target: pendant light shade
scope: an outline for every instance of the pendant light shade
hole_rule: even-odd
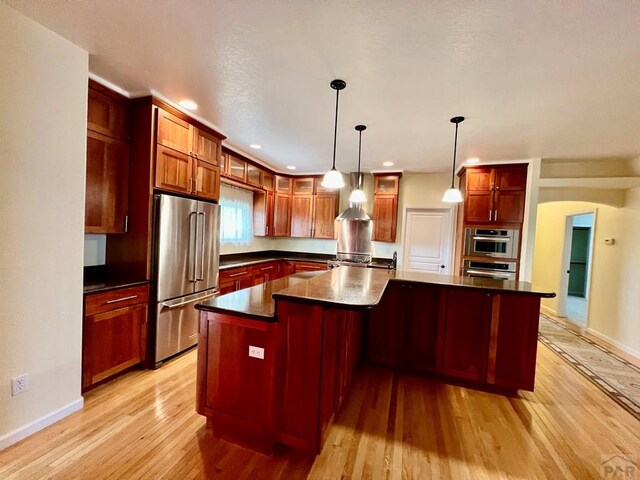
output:
[[[366,202],[366,197],[363,190],[361,185],[362,181],[360,173],[361,158],[361,154],[362,132],[366,129],[366,125],[356,125],[355,130],[359,132],[359,139],[358,162],[357,174],[358,182],[357,189],[354,189],[351,193],[349,198],[349,202],[355,204],[360,204]]]
[[[335,189],[341,188],[345,185],[343,177],[341,173],[335,168],[336,156],[337,128],[338,116],[339,92],[346,87],[346,83],[342,80],[337,79],[332,81],[330,85],[336,92],[336,99],[335,116],[334,131],[333,154],[333,161],[331,170],[325,174],[321,183],[324,188]]]
[[[463,201],[463,198],[460,190],[454,187],[455,169],[456,158],[457,148],[457,142],[458,126],[465,118],[461,116],[450,118],[450,122],[456,124],[455,133],[454,148],[452,168],[451,183],[451,187],[445,192],[443,196],[442,201],[446,203],[459,203]]]

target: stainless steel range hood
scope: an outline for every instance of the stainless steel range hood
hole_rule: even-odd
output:
[[[350,259],[366,262],[370,261],[372,256],[372,237],[373,223],[360,204],[350,204],[348,208],[341,213],[336,219],[338,223],[337,248],[337,260]],[[358,187],[358,177],[356,173],[350,173],[350,184],[352,190]]]

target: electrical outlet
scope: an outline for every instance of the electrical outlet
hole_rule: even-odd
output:
[[[250,345],[249,348],[249,357],[251,357],[259,359],[264,359],[264,348]]]
[[[28,374],[24,374],[19,376],[11,378],[12,396],[15,396],[22,393],[28,389]]]

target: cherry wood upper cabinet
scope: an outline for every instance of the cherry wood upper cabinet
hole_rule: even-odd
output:
[[[155,187],[161,189],[181,193],[188,194],[192,192],[193,174],[192,157],[166,147],[158,145],[157,150],[155,180]]]
[[[221,148],[220,140],[214,136],[195,127],[192,127],[192,143],[193,155],[200,161],[206,162],[214,165],[218,165],[220,160]]]
[[[398,195],[374,195],[373,222],[373,240],[384,242],[394,242],[396,237],[397,221]]]
[[[286,237],[290,236],[291,220],[291,194],[276,192],[274,196],[273,209],[273,231],[272,235],[277,237],[282,236]]]
[[[473,167],[475,168],[468,168],[466,172],[466,191],[488,191],[493,190],[494,169],[490,168]]]
[[[311,195],[315,193],[314,186],[314,177],[299,177],[293,179],[293,195]]]
[[[493,169],[495,177],[494,182],[495,190],[503,191],[506,190],[523,190],[526,188],[527,174],[527,165],[516,165],[510,166],[508,165]]]
[[[228,176],[228,168],[229,164],[228,160],[229,154],[226,152],[221,152],[219,159],[219,164],[221,171],[221,176],[226,177]]]
[[[518,224],[523,222],[526,191],[527,172],[528,166],[524,164],[516,164],[491,167],[467,167],[464,174],[465,189],[464,210],[464,224]]]
[[[291,225],[290,236],[295,237],[312,237],[313,204],[313,194],[308,194],[294,195],[292,196],[291,219]]]
[[[273,192],[275,187],[275,180],[274,175],[271,174],[267,172],[262,172],[262,186],[265,190]]]
[[[207,162],[197,159],[194,161],[195,179],[192,193],[199,197],[218,201],[220,192],[220,168]]]
[[[87,128],[92,131],[97,132],[110,137],[122,140],[126,140],[128,127],[127,114],[127,100],[102,86],[96,82],[89,80]]]
[[[290,194],[292,191],[292,178],[286,177],[275,175],[275,186],[276,192]]]
[[[385,242],[395,242],[397,226],[397,218],[399,187],[399,183],[401,176],[400,172],[395,174],[374,175],[373,225],[373,240]]]
[[[191,141],[191,125],[186,121],[162,109],[158,108],[158,118],[157,141],[158,144],[188,155],[192,154]]]
[[[228,177],[242,182],[246,182],[247,176],[247,163],[233,155],[229,154],[227,158],[228,158],[228,165],[227,169],[228,173]]]
[[[262,185],[262,171],[257,166],[250,164],[246,164],[246,182],[251,185],[259,187],[263,186]]]
[[[129,185],[129,162],[130,152],[127,135],[128,125],[128,107],[126,99],[96,82],[89,80],[87,119],[88,123],[87,140],[85,208],[85,233],[100,234],[125,233],[127,224]]]
[[[335,238],[335,221],[338,211],[338,195],[334,193],[323,193],[321,194],[316,194],[314,204],[314,210],[312,230],[313,238],[320,238],[331,239]]]
[[[87,138],[85,215],[85,233],[99,234],[114,233],[124,233],[126,229],[126,218],[128,206],[129,146],[125,142],[97,133],[88,130]]]

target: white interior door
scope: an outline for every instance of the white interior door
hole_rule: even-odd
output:
[[[404,270],[438,273],[449,275],[451,270],[451,253],[452,233],[451,209],[408,208],[406,214],[404,238],[403,265]]]

